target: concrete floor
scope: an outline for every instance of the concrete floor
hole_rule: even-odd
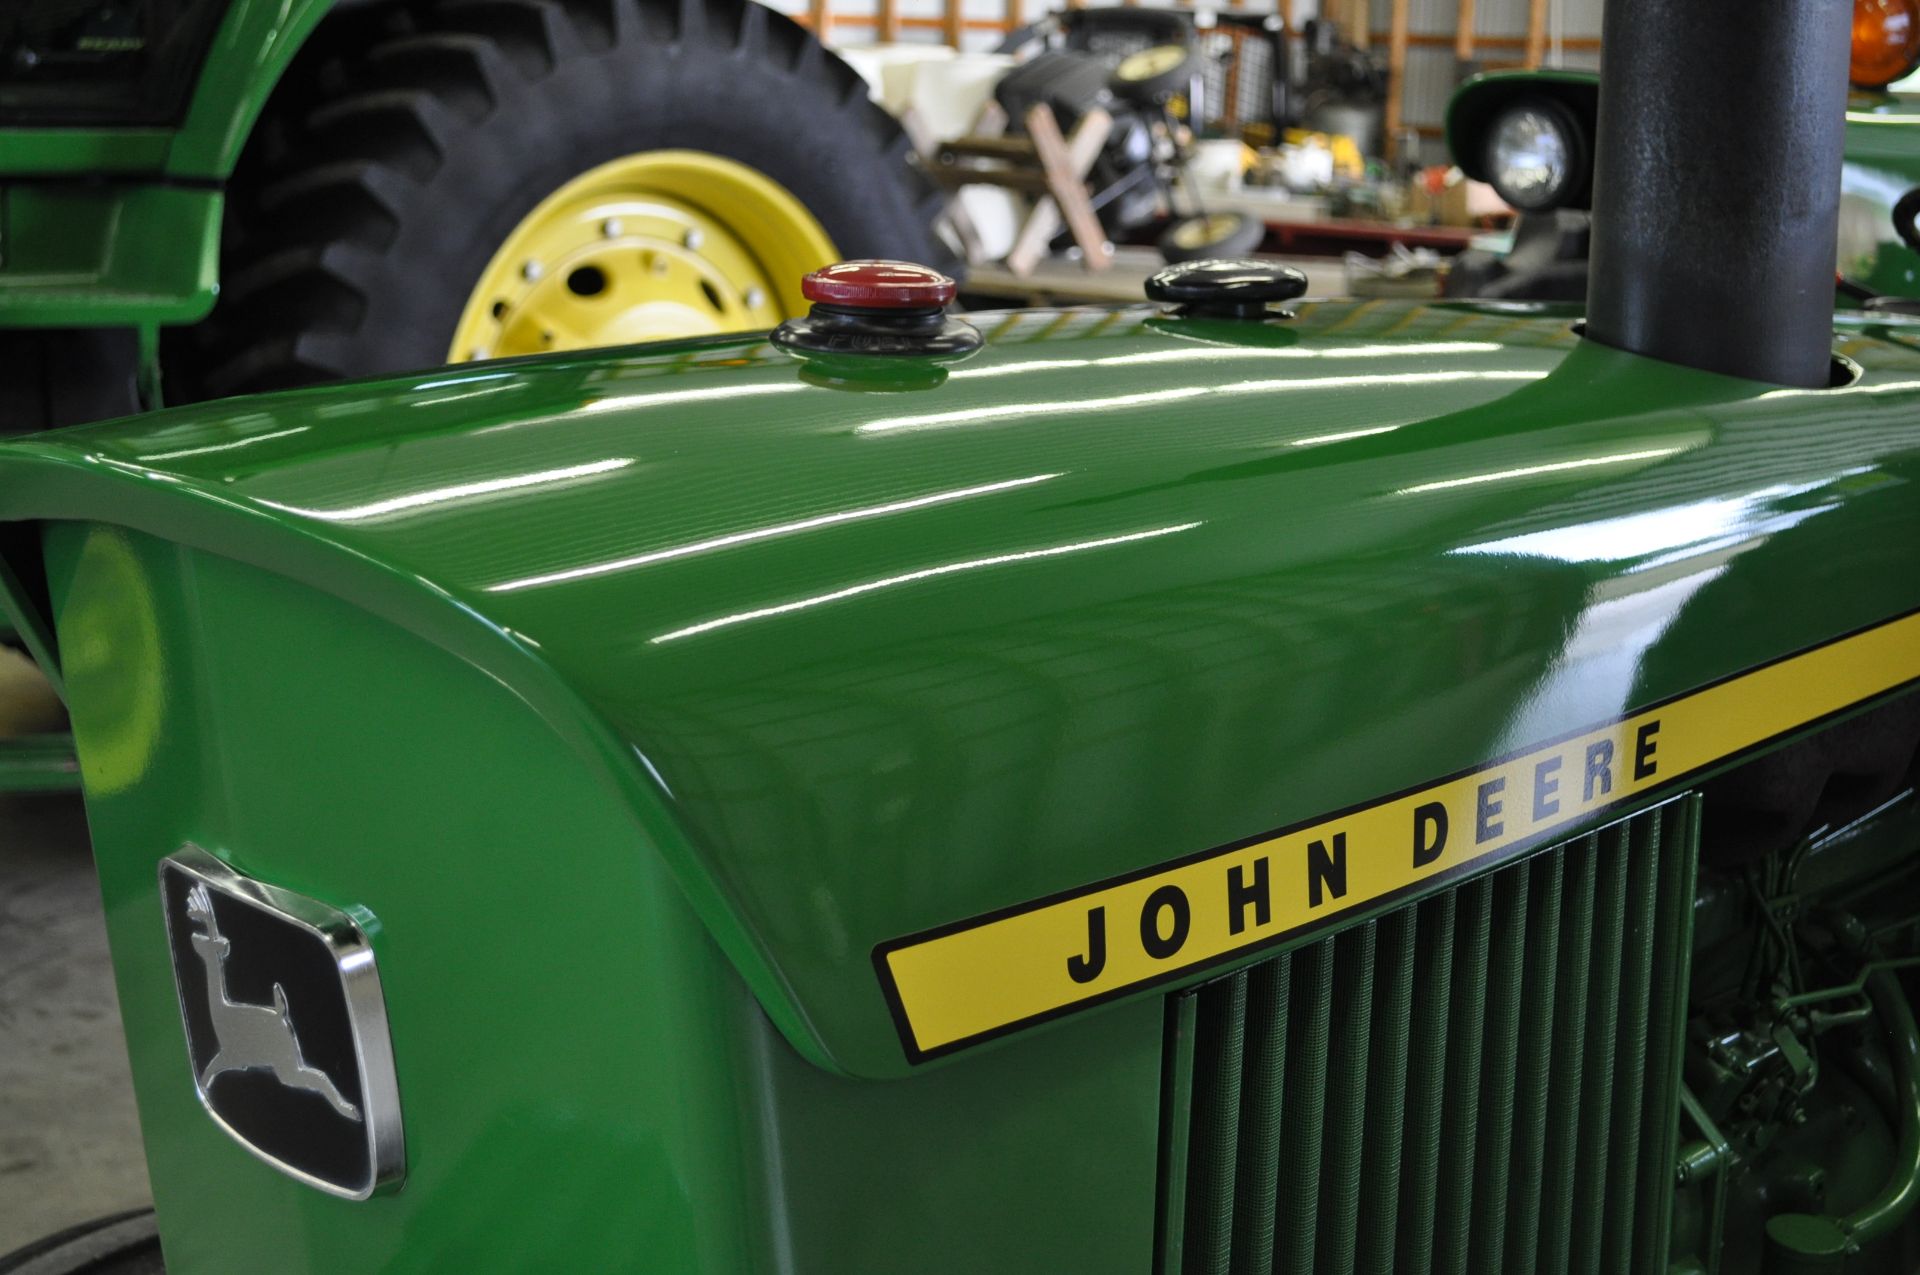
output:
[[[0,1255],[69,1224],[147,1203],[150,1197],[119,1012],[109,969],[105,931],[82,808],[77,795],[0,797]]]

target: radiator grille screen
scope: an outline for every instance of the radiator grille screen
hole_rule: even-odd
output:
[[[1273,93],[1276,70],[1275,46],[1267,33],[1239,25],[1226,25],[1198,35],[1197,42],[1202,55],[1204,130],[1232,136],[1245,124],[1270,122],[1273,114]]]
[[[1176,998],[1169,1006],[1168,1116],[1163,1171],[1161,1270],[1194,1275],[1519,1272],[1606,1274],[1663,1270],[1672,1193],[1679,1050],[1685,1003],[1694,865],[1694,802],[1675,801]]]

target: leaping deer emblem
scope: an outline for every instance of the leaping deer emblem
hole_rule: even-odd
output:
[[[209,1091],[213,1080],[227,1071],[268,1070],[285,1087],[320,1094],[340,1115],[358,1122],[361,1118],[358,1108],[343,1097],[327,1074],[304,1059],[290,1016],[286,995],[280,983],[274,984],[272,1007],[233,1001],[228,993],[224,965],[232,942],[219,933],[206,885],[195,885],[187,895],[187,918],[206,927],[190,933],[192,944],[204,967],[208,1007],[216,1039],[216,1052],[197,1078],[203,1094]]]

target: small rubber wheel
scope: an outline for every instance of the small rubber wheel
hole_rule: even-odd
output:
[[[1216,257],[1242,256],[1255,250],[1265,238],[1266,228],[1262,222],[1244,214],[1228,212],[1185,218],[1176,222],[1164,232],[1158,242],[1158,248],[1164,260],[1173,263]]]
[[[68,1229],[0,1257],[0,1275],[165,1275],[153,1210],[143,1209],[109,1216]]]
[[[1111,74],[1107,87],[1118,96],[1133,102],[1152,103],[1186,91],[1192,78],[1194,58],[1192,50],[1185,45],[1165,44],[1140,50],[1122,59]]]
[[[490,357],[718,332],[764,330],[804,310],[799,277],[840,257],[915,260],[953,275],[958,263],[934,229],[945,200],[925,176],[899,123],[869,99],[867,83],[798,24],[753,0],[616,0],[580,6],[535,0],[429,0],[344,7],[324,21],[272,97],[228,187],[219,301],[208,321],[179,334],[166,351],[172,397],[210,397]]]

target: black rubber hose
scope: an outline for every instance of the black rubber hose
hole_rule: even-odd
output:
[[[1905,1220],[1920,1197],[1920,1030],[1895,974],[1881,970],[1870,977],[1866,989],[1886,1030],[1894,1083],[1897,1148],[1888,1182],[1872,1200],[1839,1221],[1856,1243],[1867,1244],[1894,1231]]]
[[[1886,1116],[1896,1131],[1896,1149],[1886,1183],[1867,1203],[1843,1216],[1786,1213],[1773,1216],[1766,1225],[1766,1275],[1831,1275],[1844,1270],[1851,1255],[1898,1230],[1920,1200],[1920,1030],[1895,972],[1883,968],[1867,977],[1865,989],[1884,1034],[1890,1068],[1891,1094],[1876,1084],[1880,1097],[1892,1097]],[[1836,931],[1843,943],[1852,946],[1865,938],[1860,923],[1841,913],[1844,924]]]
[[[1893,208],[1891,219],[1896,232],[1905,244],[1916,252],[1920,252],[1920,228],[1916,228],[1915,222],[1916,214],[1920,214],[1920,187],[1916,187],[1903,194]]]

